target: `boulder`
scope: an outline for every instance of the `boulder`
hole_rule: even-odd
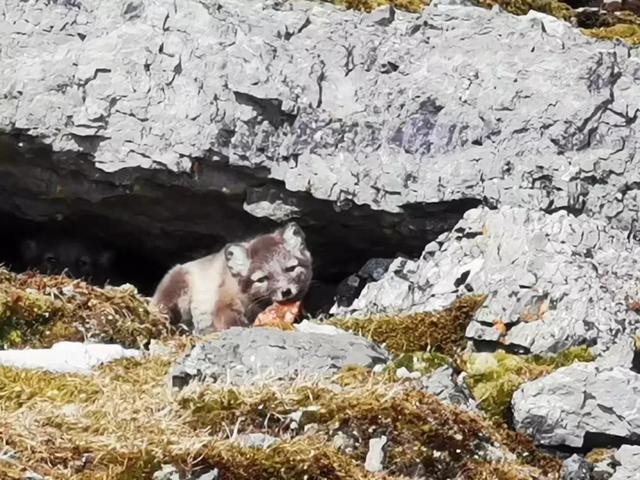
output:
[[[589,463],[585,459],[584,457],[575,454],[563,461],[561,473],[561,480],[591,480],[591,476]]]
[[[173,366],[171,373],[171,380],[174,387],[183,387],[193,379],[215,382],[219,380],[236,384],[247,384],[260,381],[291,379],[304,376],[313,377],[332,374],[347,366],[373,367],[388,362],[388,354],[381,348],[361,337],[347,333],[338,333],[334,334],[318,333],[309,334],[296,331],[283,331],[278,329],[265,327],[247,328],[234,327],[221,333],[218,338],[196,345]]]
[[[537,443],[545,446],[578,448],[585,449],[606,446],[610,443],[627,441],[631,443],[640,441],[640,406],[637,401],[640,391],[640,375],[628,369],[620,367],[602,368],[595,363],[577,363],[568,367],[561,368],[545,377],[522,385],[514,394],[512,400],[513,422],[516,429],[532,437]]]
[[[634,357],[631,337],[640,325],[640,317],[628,304],[640,297],[640,246],[606,222],[583,216],[577,217],[563,211],[552,214],[513,207],[502,207],[495,210],[480,208],[469,211],[450,233],[427,245],[421,258],[414,261],[397,258],[381,281],[368,284],[355,302],[348,308],[333,307],[333,312],[344,315],[359,315],[382,311],[426,311],[439,309],[451,303],[456,297],[470,293],[482,293],[488,296],[466,331],[467,338],[535,353],[554,353],[575,345],[591,345],[596,353],[608,351],[619,342],[627,342],[610,351],[609,362],[629,366]]]
[[[640,446],[634,445],[622,445],[615,454],[614,457],[619,464],[614,474],[609,480],[634,480],[638,478],[640,470]]]

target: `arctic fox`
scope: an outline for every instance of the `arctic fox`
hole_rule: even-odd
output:
[[[307,291],[312,277],[312,257],[306,246],[304,234],[296,223],[291,222],[271,233],[258,236],[244,242],[227,244],[221,251],[172,268],[160,282],[151,302],[167,313],[173,324],[181,324],[198,335],[226,329],[233,326],[247,326],[252,324],[261,309],[274,302],[287,302],[301,299]]]

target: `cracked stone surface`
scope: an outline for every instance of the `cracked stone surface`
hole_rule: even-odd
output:
[[[545,377],[522,385],[515,393],[512,400],[513,422],[516,429],[531,436],[537,443],[548,446],[566,446],[580,448],[599,446],[606,440],[622,443],[626,441],[632,443],[640,440],[640,405],[637,400],[640,394],[640,375],[626,368],[618,367],[603,369],[593,363],[578,363],[568,367],[561,368]]]
[[[423,377],[421,380],[423,390],[434,395],[444,402],[456,405],[467,410],[479,412],[476,403],[468,387],[461,376],[454,371],[449,365],[440,367],[430,374]]]
[[[535,353],[556,352],[572,346],[587,344],[597,353],[609,352],[607,359],[610,365],[630,365],[633,359],[633,347],[627,339],[624,344],[617,344],[635,333],[640,324],[640,317],[628,308],[628,302],[638,297],[640,281],[640,246],[619,230],[611,229],[608,223],[582,216],[577,218],[563,211],[551,214],[512,207],[503,207],[497,210],[482,208],[469,211],[451,233],[426,246],[422,258],[416,261],[397,259],[382,280],[367,285],[358,299],[348,308],[333,307],[337,313],[358,315],[380,311],[428,311],[443,308],[459,296],[473,292],[488,294],[487,299],[475,316],[466,333],[468,338]]]
[[[634,445],[622,445],[615,454],[614,457],[619,464],[614,474],[609,480],[633,480],[638,478],[638,473],[640,470],[640,446]]]
[[[198,1],[72,0],[35,4],[9,0],[0,16],[0,49],[3,71],[0,131],[37,137],[57,150],[89,154],[99,168],[112,172],[127,167],[162,168],[189,173],[198,157],[220,165],[247,167],[281,181],[289,191],[307,192],[344,210],[358,204],[390,212],[460,199],[481,199],[492,205],[513,205],[548,211],[563,209],[605,219],[624,230],[634,230],[640,199],[640,170],[636,161],[640,65],[637,49],[585,37],[566,23],[536,12],[520,17],[452,2],[437,2],[419,15],[381,9],[371,14],[340,10],[321,2],[246,2],[239,0]],[[247,209],[278,218],[294,214],[296,206],[284,205],[272,212],[260,204]]]
[[[173,366],[171,374],[172,384],[177,387],[183,387],[192,379],[227,382],[242,384],[278,379],[293,379],[297,377],[331,375],[347,365],[357,365],[371,367],[388,362],[389,356],[383,349],[361,337],[347,333],[326,334],[318,333],[311,335],[301,332],[290,332],[277,329],[261,327],[246,329],[237,326],[225,331],[217,339],[196,345]]]

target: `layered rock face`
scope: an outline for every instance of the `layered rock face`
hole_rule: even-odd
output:
[[[629,308],[629,302],[637,298],[640,275],[637,262],[640,247],[622,232],[611,228],[607,223],[586,217],[575,217],[565,212],[549,214],[519,208],[503,207],[497,210],[476,209],[467,213],[452,232],[427,245],[421,258],[415,261],[400,259],[390,266],[390,270],[382,280],[367,285],[359,298],[347,309],[335,308],[336,312],[361,314],[379,311],[421,311],[441,308],[457,297],[472,292],[486,293],[489,297],[467,330],[467,336],[471,339],[535,353],[554,353],[572,346],[588,344],[598,351],[607,350],[619,337],[635,333],[640,322],[640,316]]]
[[[126,2],[62,1],[33,5],[10,0],[2,23],[3,100],[0,105],[2,168],[2,211],[39,221],[63,217],[72,223],[80,212],[93,227],[108,225],[120,246],[143,243],[155,251],[154,261],[190,255],[270,227],[273,221],[299,217],[310,231],[322,274],[337,281],[358,269],[371,256],[417,255],[426,243],[453,227],[465,210],[483,201],[490,206],[505,204],[546,211],[563,209],[604,219],[626,231],[635,228],[637,169],[633,160],[635,145],[636,52],[623,46],[593,41],[556,19],[533,13],[522,18],[472,7],[435,4],[419,15],[388,11],[365,14],[340,10],[319,2],[271,3],[171,1]]]
[[[637,153],[640,64],[637,49],[589,39],[563,22],[534,12],[521,18],[468,6],[435,2],[418,16],[386,9],[369,14],[341,11],[324,3],[169,0],[129,1],[63,0],[34,4],[9,0],[0,16],[0,214],[36,222],[83,218],[97,226],[112,228],[115,243],[143,245],[159,257],[197,252],[293,218],[303,224],[322,275],[334,282],[358,270],[371,257],[390,258],[402,253],[414,259],[396,259],[381,280],[368,284],[354,302],[334,306],[334,313],[359,315],[388,310],[414,311],[440,308],[467,291],[489,295],[466,333],[479,349],[507,348],[521,353],[553,353],[574,345],[589,345],[607,362],[569,367],[520,388],[513,400],[514,425],[545,445],[579,448],[636,442],[636,374],[631,370],[634,350],[629,344],[640,323],[632,305],[638,298],[638,233],[640,170]],[[354,349],[364,352],[357,363],[371,366],[386,357],[374,346],[349,337],[340,347],[335,369],[344,364]],[[289,367],[320,346],[290,337],[284,347],[291,355],[268,357]],[[195,349],[216,376],[223,373],[210,358],[219,346],[209,344]],[[250,361],[221,347],[221,352],[250,372]],[[261,342],[271,356],[279,337]],[[201,365],[184,375],[202,376]],[[620,387],[618,400],[605,392]],[[256,345],[242,340],[249,351]]]

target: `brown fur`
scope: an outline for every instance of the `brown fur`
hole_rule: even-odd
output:
[[[162,308],[168,315],[172,324],[177,325],[181,320],[180,310],[178,306],[180,301],[189,293],[188,273],[181,268],[177,268],[170,273],[159,286],[154,296],[154,302]]]
[[[227,244],[220,252],[174,267],[160,283],[152,300],[170,314],[172,322],[182,324],[198,333],[223,330],[235,326],[249,325],[254,321],[258,313],[273,302],[288,302],[298,300],[306,293],[311,279],[311,256],[306,247],[303,233],[296,224],[290,223],[272,233],[262,235],[244,242]]]

